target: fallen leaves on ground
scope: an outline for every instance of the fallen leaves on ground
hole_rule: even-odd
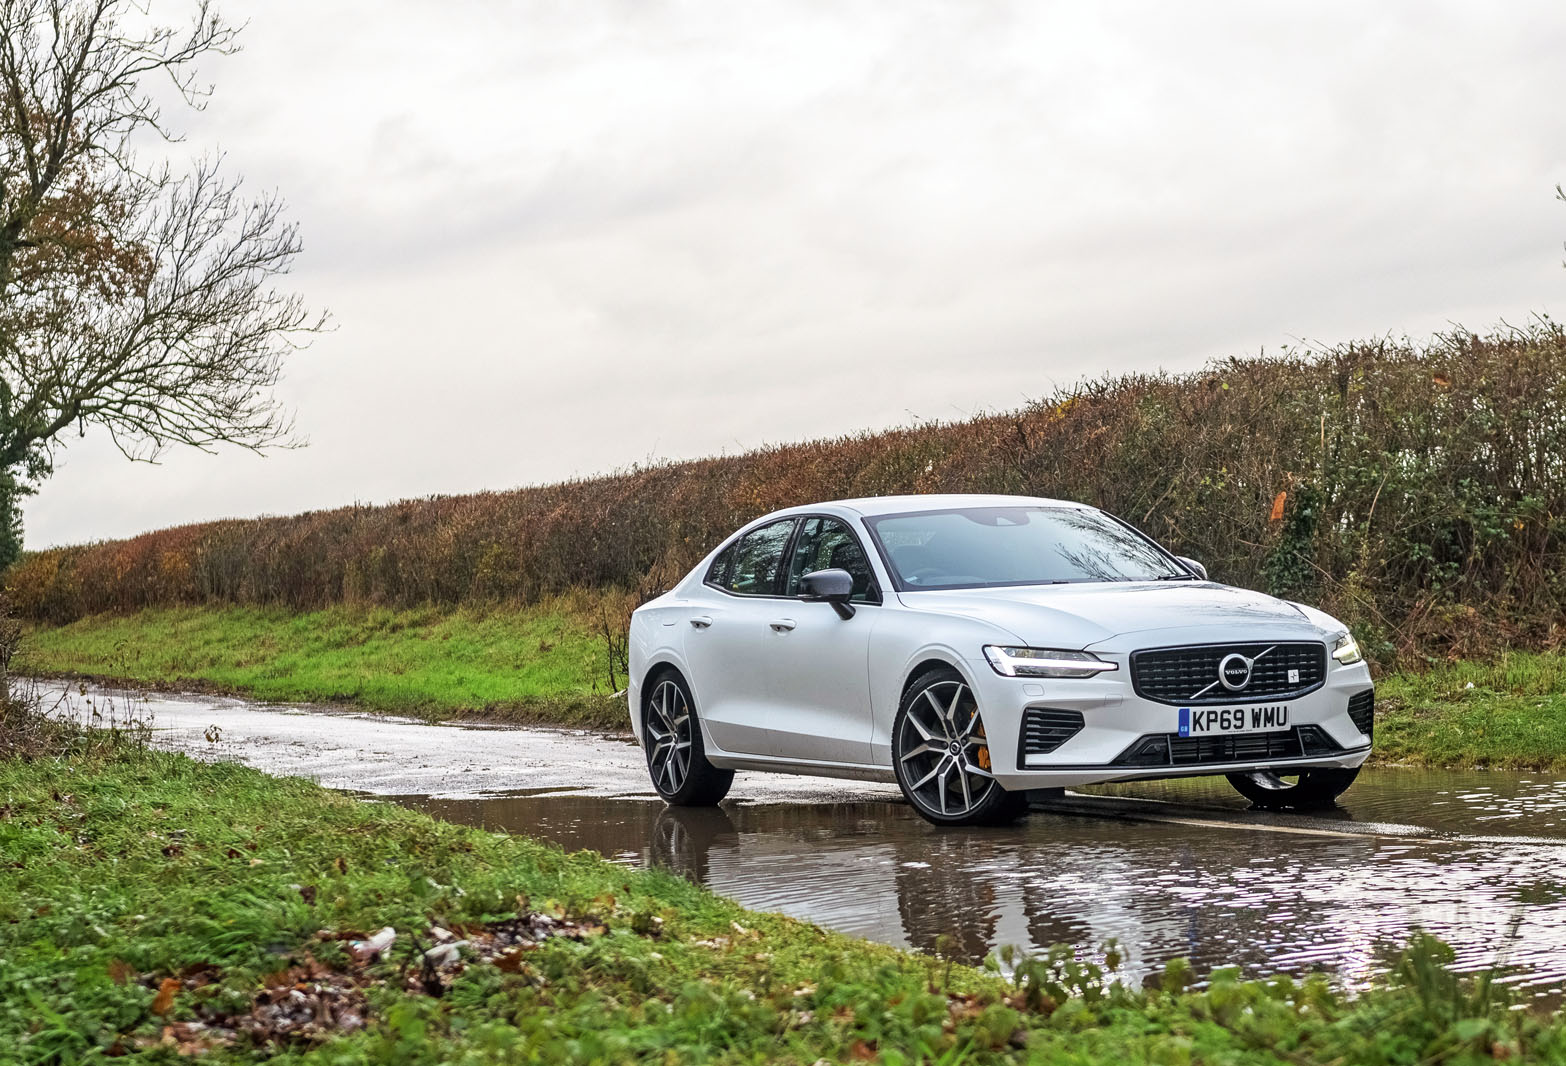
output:
[[[192,1017],[166,1022],[157,1033],[136,1040],[141,1047],[168,1047],[183,1055],[194,1055],[244,1039],[256,1045],[316,1042],[363,1028],[369,1020],[368,989],[377,985],[399,986],[409,993],[440,996],[469,965],[493,965],[508,973],[522,972],[525,954],[551,938],[579,940],[604,934],[607,926],[592,918],[571,919],[537,912],[492,922],[432,927],[426,933],[433,946],[419,950],[420,937],[410,937],[415,946],[403,965],[375,965],[399,938],[391,926],[368,938],[360,931],[319,930],[317,942],[350,942],[346,964],[325,964],[307,950],[299,962],[264,978],[248,1012],[221,1012],[182,994],[219,981],[219,969],[205,964],[166,977],[142,976],[141,982],[158,990],[148,1010],[165,1019],[185,1002]],[[115,971],[118,980],[131,976],[127,967]]]

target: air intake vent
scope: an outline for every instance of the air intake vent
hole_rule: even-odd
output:
[[[1303,751],[1296,731],[1291,732],[1246,734],[1227,736],[1170,738],[1172,766],[1216,764],[1256,760],[1266,760],[1301,757]]]
[[[1021,756],[1046,754],[1053,753],[1064,743],[1083,729],[1085,722],[1080,711],[1048,708],[1028,708],[1025,712],[1023,721],[1020,750]]]
[[[1347,710],[1349,716],[1361,733],[1368,737],[1373,737],[1374,721],[1374,689],[1367,689],[1349,698]]]
[[[1297,727],[1303,753],[1307,757],[1330,755],[1343,749],[1319,726],[1313,724]]]
[[[1313,642],[1275,642],[1166,648],[1133,652],[1130,660],[1133,685],[1137,694],[1148,700],[1179,706],[1244,703],[1260,700],[1280,700],[1298,697],[1321,686],[1325,678],[1327,657],[1325,644]],[[1220,664],[1235,655],[1252,661],[1248,681],[1232,690],[1219,681]]]
[[[1318,726],[1308,725],[1285,731],[1181,738],[1177,733],[1144,735],[1125,749],[1110,765],[1119,768],[1181,768],[1197,766],[1300,759],[1331,754],[1342,749]]]

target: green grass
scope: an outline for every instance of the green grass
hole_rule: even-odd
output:
[[[17,665],[20,672],[111,679],[164,688],[204,688],[275,700],[357,704],[368,709],[436,718],[463,715],[621,730],[627,725],[623,700],[610,697],[607,672],[608,651],[596,628],[605,600],[584,592],[529,608],[398,610],[342,607],[300,614],[273,608],[171,608],[89,618],[61,627],[38,627],[29,632]],[[1376,762],[1459,768],[1566,769],[1566,653],[1512,653],[1491,663],[1436,664],[1421,672],[1395,673],[1379,679]]]
[[[274,701],[350,703],[372,710],[436,718],[463,715],[623,729],[626,721],[623,699],[610,698],[605,642],[595,631],[595,605],[583,597],[557,599],[532,608],[401,610],[341,607],[299,614],[276,608],[159,608],[126,615],[99,615],[60,627],[37,627],[28,633],[16,665],[19,673],[111,679],[161,688],[191,688],[236,693]]]
[[[1321,978],[1248,982],[1225,970],[1199,988],[1181,963],[1167,969],[1161,990],[1128,990],[1066,953],[1014,962],[1012,978],[856,940],[779,916],[755,914],[671,875],[633,872],[588,854],[445,823],[393,805],[355,801],[300,780],[277,780],[244,768],[112,744],[106,754],[0,759],[0,1062],[90,1063],[116,1056],[166,1063],[205,1047],[207,1062],[376,1063],[945,1063],[1480,1063],[1502,1058],[1557,1062],[1566,1052],[1566,1026],[1556,1017],[1506,1010],[1498,986],[1451,975],[1442,946],[1420,941],[1389,976],[1351,1000]],[[436,943],[435,926],[472,936],[486,924],[539,913],[587,925],[583,939],[553,938],[511,954],[508,965],[473,958],[440,972],[422,966],[416,952]],[[264,1027],[261,1037],[233,1034],[243,1017],[274,1018],[325,988],[356,997],[363,1028],[325,1024],[309,1039]],[[385,959],[359,964],[342,938],[391,926],[399,936]]]
[[[1378,681],[1377,759],[1382,762],[1405,762],[1435,767],[1485,767],[1501,769],[1566,770],[1566,654],[1514,652],[1489,662],[1463,662],[1435,665],[1424,671],[1393,674]]]

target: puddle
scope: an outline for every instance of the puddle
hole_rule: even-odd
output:
[[[935,830],[898,802],[729,803],[719,810],[676,809],[645,799],[556,793],[473,799],[398,798],[447,820],[542,836],[572,850],[589,848],[627,865],[672,869],[752,908],[781,912],[886,943],[932,951],[941,947],[973,962],[1006,943],[1036,950],[1066,942],[1091,953],[1111,937],[1119,940],[1131,976],[1147,976],[1173,957],[1189,957],[1199,970],[1234,964],[1253,976],[1326,970],[1351,987],[1385,969],[1396,947],[1421,928],[1453,944],[1460,969],[1502,967],[1525,994],[1553,998],[1566,989],[1566,783],[1542,775],[1368,771],[1345,799],[1348,809],[1322,818],[1250,812],[1221,780],[1145,784],[1069,794],[1011,829]]]

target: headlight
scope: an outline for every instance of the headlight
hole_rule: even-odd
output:
[[[1345,632],[1338,637],[1333,645],[1332,658],[1342,665],[1350,665],[1362,661],[1363,657],[1356,640],[1351,633]]]
[[[1079,651],[1017,647],[985,646],[983,650],[986,658],[997,673],[1011,677],[1065,678],[1086,678],[1096,676],[1099,672],[1117,670],[1118,663],[1105,661],[1090,653]]]

